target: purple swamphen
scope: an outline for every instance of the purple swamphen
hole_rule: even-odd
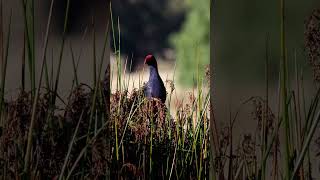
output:
[[[152,55],[147,55],[145,58],[144,64],[147,64],[149,68],[150,72],[149,73],[149,80],[144,87],[144,95],[148,98],[156,98],[160,99],[162,103],[165,103],[166,99],[166,90],[163,82],[159,74],[158,69],[157,62],[154,56]]]

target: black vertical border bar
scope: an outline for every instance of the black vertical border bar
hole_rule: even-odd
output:
[[[108,30],[107,28],[108,34],[108,41],[106,47],[107,48],[106,55],[106,67],[104,79],[103,84],[104,82],[104,89],[105,105],[106,111],[105,109],[106,115],[106,122],[108,122],[107,133],[110,138],[110,132],[111,127],[109,125],[111,120],[110,111],[110,96],[111,92],[110,85],[110,71],[111,73],[110,66],[110,51],[111,51],[110,47],[110,43],[109,43],[111,35],[111,22],[112,24],[111,15],[111,6],[112,0],[107,0],[107,16]],[[107,149],[108,147],[107,154],[107,158],[110,159],[111,159],[112,154],[111,151],[111,145],[110,140],[112,139],[108,138],[107,141]],[[107,168],[106,179],[111,179],[111,170],[107,163]]]
[[[111,0],[107,0],[107,19],[108,29],[107,31],[109,32],[108,36],[108,40],[106,48],[107,48],[106,55],[106,67],[104,81],[105,92],[106,108],[106,116],[107,120],[110,120],[110,92],[111,94],[110,85],[110,45],[109,41],[111,30],[111,22],[112,24],[111,17]]]
[[[215,78],[214,71],[215,65],[215,60],[214,55],[215,57],[214,48],[214,10],[215,0],[210,0],[210,24],[209,28],[210,28],[209,32],[210,41],[209,45],[210,51],[209,50],[210,56],[210,90],[209,88],[210,94],[210,129],[209,133],[210,145],[210,163],[209,167],[210,167],[209,179],[215,179],[216,175],[216,170],[214,167],[214,163],[217,153],[216,148],[217,150],[217,138],[217,134],[216,130],[217,130],[215,119],[214,104],[214,76]]]

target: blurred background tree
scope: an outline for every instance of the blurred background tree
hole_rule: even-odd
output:
[[[210,8],[209,0],[198,1],[190,0],[185,1],[187,8],[186,19],[180,32],[173,34],[170,38],[171,42],[174,47],[176,51],[176,58],[178,77],[179,82],[183,85],[189,86],[196,84],[197,68],[198,67],[200,71],[199,72],[200,77],[203,77],[204,73],[205,66],[209,64],[210,60],[209,59],[209,44]]]
[[[119,40],[117,35],[118,19],[120,23],[120,42],[121,56],[133,59],[131,70],[135,71],[143,62],[145,55],[151,53],[156,55],[159,59],[164,60],[164,64],[171,61],[176,61],[177,65],[177,82],[182,85],[189,87],[196,84],[197,71],[198,67],[201,70],[200,77],[204,75],[205,65],[209,65],[209,37],[210,11],[209,0],[196,1],[194,0],[165,0],[161,1],[155,0],[124,0],[122,1],[113,1],[112,7],[112,11],[116,36],[114,38],[117,43]],[[114,50],[113,40],[111,40],[111,46]],[[174,70],[168,68],[168,72]]]
[[[131,71],[135,71],[139,65],[143,64],[144,58],[146,55],[151,53],[165,60],[172,59],[165,56],[165,51],[169,49],[170,47],[168,40],[169,35],[180,30],[181,26],[185,19],[184,0],[122,0],[120,1],[112,1],[112,7],[113,21],[115,29],[115,42],[119,41],[117,34],[118,34],[118,19],[120,26],[120,45],[121,55],[123,56],[133,57],[132,67]],[[111,41],[111,46],[114,52],[113,38]]]

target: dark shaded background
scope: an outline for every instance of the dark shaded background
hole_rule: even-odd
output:
[[[74,52],[77,58],[82,50],[78,70],[78,80],[91,86],[93,82],[93,30],[92,26],[93,18],[95,23],[97,56],[100,61],[100,57],[105,37],[105,31],[107,24],[107,1],[100,0],[86,1],[70,0],[70,17],[67,30],[65,48],[61,68],[61,74],[59,88],[59,95],[64,98],[69,94],[74,76],[72,65],[70,46],[72,46]],[[5,37],[7,34],[10,12],[12,12],[12,19],[11,36],[9,46],[9,56],[7,72],[6,91],[6,97],[13,98],[21,86],[21,62],[23,51],[23,42],[24,26],[22,5],[20,0],[14,0],[10,1],[4,1],[3,6],[4,11],[3,13]],[[47,54],[47,61],[49,70],[53,69],[54,78],[57,70],[63,25],[66,0],[55,0],[54,12],[52,18],[52,24],[49,39]],[[36,48],[36,78],[39,79],[41,61],[40,60],[49,11],[51,0],[44,1],[40,0],[35,0],[35,28],[36,40],[35,44]],[[109,61],[109,47],[105,55],[102,71],[104,73],[106,66],[106,62]],[[30,90],[30,84],[28,68],[26,68],[26,88]],[[85,38],[82,37],[86,29],[87,29]]]
[[[227,1],[215,1],[214,7],[211,11],[213,18],[211,28],[211,33],[213,41],[211,44],[212,61],[214,70],[214,93],[218,102],[224,104],[222,109],[230,109],[229,105],[238,105],[243,101],[251,96],[264,95],[265,91],[265,76],[266,42],[268,38],[269,47],[268,51],[270,64],[269,71],[269,81],[271,97],[275,104],[277,92],[279,71],[280,59],[280,2],[276,1],[264,1],[258,2],[253,0],[243,1],[225,0]],[[294,79],[295,51],[298,66],[302,69],[305,79],[305,84],[309,91],[313,91],[312,84],[313,84],[311,71],[305,51],[304,34],[305,21],[311,13],[313,9],[320,7],[320,2],[315,0],[303,1],[294,0],[290,1],[286,1],[286,28],[287,54],[289,66],[289,77]],[[290,84],[294,87],[294,81]]]

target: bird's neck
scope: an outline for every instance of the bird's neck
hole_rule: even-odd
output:
[[[150,74],[149,79],[159,75],[158,70],[156,67],[152,66],[150,66],[149,70],[150,68]]]

